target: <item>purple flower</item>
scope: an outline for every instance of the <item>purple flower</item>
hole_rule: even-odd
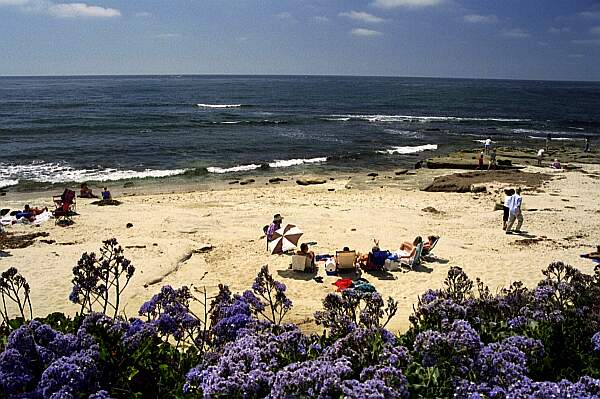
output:
[[[599,332],[595,334],[594,334],[591,340],[592,342],[593,351],[600,352],[600,332]]]

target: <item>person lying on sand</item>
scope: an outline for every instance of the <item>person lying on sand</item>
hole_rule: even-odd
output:
[[[23,218],[24,218],[32,222],[34,221],[36,216],[41,214],[46,211],[47,211],[47,208],[43,208],[43,209],[35,207],[36,208],[31,208],[29,204],[25,204],[23,211],[16,213],[15,217],[18,219]]]
[[[597,245],[596,251],[581,255],[581,257],[591,259],[600,259],[600,244],[598,247]]]

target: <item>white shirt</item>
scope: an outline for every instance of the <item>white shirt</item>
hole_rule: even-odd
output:
[[[485,145],[485,146],[489,146],[487,147],[491,146],[492,142],[492,140],[488,138],[487,140],[486,138]]]
[[[537,154],[538,157],[542,157],[545,151],[544,149],[540,149]]]
[[[504,207],[509,208],[509,204],[510,202],[511,196],[506,195],[504,201]]]
[[[510,197],[508,204],[510,214],[517,215],[520,208],[522,204],[522,198],[519,194],[515,194]]]

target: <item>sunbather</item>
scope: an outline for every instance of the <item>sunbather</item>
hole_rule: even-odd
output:
[[[438,236],[433,235],[429,235],[427,238],[429,239],[423,244],[422,253],[423,255],[427,255],[429,252],[431,248],[439,238]]]
[[[590,259],[600,259],[600,244],[598,247],[597,245],[596,251],[581,255],[582,257]]]
[[[423,242],[423,240],[421,236],[417,236],[412,243],[408,242],[403,242],[400,246],[399,250],[400,254],[399,258],[410,258],[414,256],[416,252],[417,246]]]

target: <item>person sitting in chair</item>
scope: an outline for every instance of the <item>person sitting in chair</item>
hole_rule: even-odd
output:
[[[110,191],[108,191],[107,187],[104,187],[102,193],[102,200],[107,201],[112,199],[112,197]]]
[[[309,247],[307,243],[302,243],[299,250],[297,251],[297,255],[306,256],[309,260],[310,258],[310,267],[312,270],[315,266],[315,256],[314,252],[309,250]]]
[[[273,218],[273,222],[269,225],[266,231],[266,235],[267,239],[269,242],[273,240],[273,235],[277,230],[281,228],[281,225],[283,221],[283,217],[279,214],[275,214]]]
[[[427,255],[432,247],[439,238],[438,236],[433,235],[429,235],[426,242],[424,242],[422,250],[422,254],[425,255]]]
[[[399,250],[403,254],[398,258],[410,258],[414,256],[416,252],[417,248],[419,244],[423,243],[423,240],[421,236],[417,236],[412,243],[409,242],[405,242],[401,243]]]

